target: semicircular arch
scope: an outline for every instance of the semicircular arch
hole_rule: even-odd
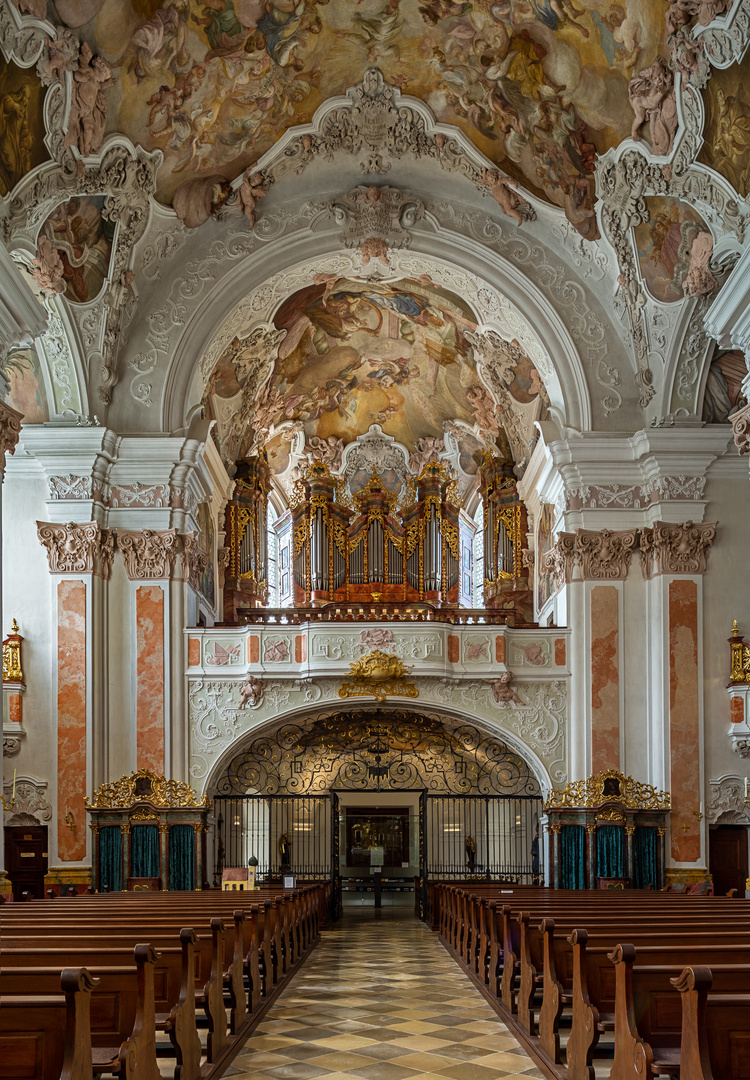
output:
[[[391,253],[392,276],[411,276],[419,270],[431,274],[436,284],[455,290],[464,287],[461,296],[476,314],[479,332],[493,331],[506,340],[514,336],[529,349],[546,386],[555,419],[567,427],[588,431],[592,418],[590,396],[581,358],[572,336],[557,311],[537,287],[518,267],[499,253],[489,251],[473,239],[433,227],[415,231],[409,251]],[[295,290],[311,283],[315,273],[362,274],[354,253],[342,249],[335,231],[307,231],[301,235],[278,240],[225,275],[191,315],[175,348],[165,383],[162,401],[162,425],[165,430],[177,430],[185,426],[186,418],[199,402],[211,368],[229,341],[246,334],[256,325],[269,322],[278,306]]]
[[[329,703],[315,707],[306,706],[291,709],[257,725],[230,744],[217,758],[205,776],[201,794],[215,794],[238,756],[248,752],[256,743],[264,755],[275,741],[279,744],[279,733],[288,730],[281,740],[288,751],[300,737],[305,741],[305,728],[312,734],[323,729],[325,720],[335,717],[377,718],[377,724],[386,727],[382,737],[386,743],[390,734],[403,740],[403,732],[392,730],[407,719],[427,718],[428,723],[424,728],[424,754],[430,756],[435,769],[443,768],[436,747],[450,748],[457,761],[464,759],[458,770],[465,769],[468,758],[474,757],[474,779],[479,778],[479,786],[470,791],[471,778],[462,783],[459,775],[453,787],[432,785],[435,793],[476,794],[507,794],[509,789],[490,791],[496,766],[504,768],[503,753],[507,752],[511,768],[520,766],[519,776],[526,768],[531,785],[527,791],[521,790],[525,783],[522,777],[516,782],[522,785],[514,794],[533,793],[532,786],[546,796],[553,785],[545,765],[531,748],[513,734],[454,706],[449,709],[434,706],[426,708],[403,702],[396,707],[364,705],[356,709],[335,708]],[[412,773],[406,771],[401,782],[392,785],[388,790],[411,790],[431,787],[427,782],[411,782]],[[284,793],[320,794],[334,786],[332,782],[328,788],[318,787],[302,791],[299,784]],[[260,791],[262,786],[255,776],[247,784]],[[350,747],[347,752],[351,761],[357,752]],[[279,759],[284,756],[284,745],[279,745]],[[337,723],[328,727],[332,730],[341,726]],[[342,752],[340,771],[346,755]],[[401,751],[390,749],[397,757]],[[371,790],[364,784],[360,790]]]

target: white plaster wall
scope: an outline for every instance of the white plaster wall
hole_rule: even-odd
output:
[[[134,602],[131,597],[132,586],[126,574],[121,556],[116,555],[109,585],[109,704],[108,773],[110,778],[117,778],[136,768],[136,751],[132,696],[132,672],[135,664],[131,609]]]
[[[22,463],[14,468],[13,459],[9,459],[2,491],[3,515],[3,550],[2,554],[3,598],[2,629],[4,638],[10,631],[12,619],[16,618],[23,638],[22,659],[27,688],[23,701],[23,726],[27,733],[19,754],[4,761],[4,773],[11,776],[15,767],[17,773],[48,782],[46,798],[54,808],[57,799],[56,776],[57,749],[56,744],[55,610],[52,581],[45,551],[37,538],[36,521],[48,519],[46,501],[49,495],[45,479]],[[49,824],[49,866],[57,865],[56,824],[54,815]]]
[[[728,732],[730,725],[729,700],[726,687],[729,680],[730,650],[727,640],[731,633],[732,620],[736,618],[746,639],[750,641],[750,564],[748,560],[748,539],[750,535],[750,485],[746,459],[732,458],[718,464],[709,474],[706,490],[708,501],[705,520],[719,522],[716,538],[710,551],[703,592],[704,617],[703,636],[704,658],[705,760],[706,789],[709,781],[725,774],[750,775],[750,759],[743,759],[732,750]],[[710,795],[707,789],[703,794],[704,804]]]

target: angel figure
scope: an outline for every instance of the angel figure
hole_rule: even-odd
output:
[[[262,680],[249,673],[240,688],[240,708],[243,709],[249,704],[253,708],[258,706],[262,700],[264,692],[264,685]]]
[[[513,679],[513,675],[510,671],[505,671],[496,679],[492,680],[488,680],[492,691],[495,702],[500,705],[510,702],[522,705],[523,703],[517,695],[515,691],[510,685]]]

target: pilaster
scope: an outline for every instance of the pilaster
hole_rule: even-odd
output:
[[[37,522],[38,537],[46,552],[53,585],[53,608],[56,628],[57,812],[57,857],[64,863],[82,864],[87,858],[88,848],[84,800],[107,776],[108,698],[108,586],[115,550],[115,533],[95,522],[65,524]]]

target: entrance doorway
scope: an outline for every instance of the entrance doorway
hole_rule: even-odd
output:
[[[364,906],[414,908],[415,881],[420,873],[420,843],[419,792],[355,792],[339,791],[339,873],[342,909],[350,909]]]
[[[745,882],[748,876],[748,828],[742,825],[720,825],[709,832],[709,868],[713,878],[715,895],[724,895],[732,888],[736,888],[740,897],[745,895]]]

